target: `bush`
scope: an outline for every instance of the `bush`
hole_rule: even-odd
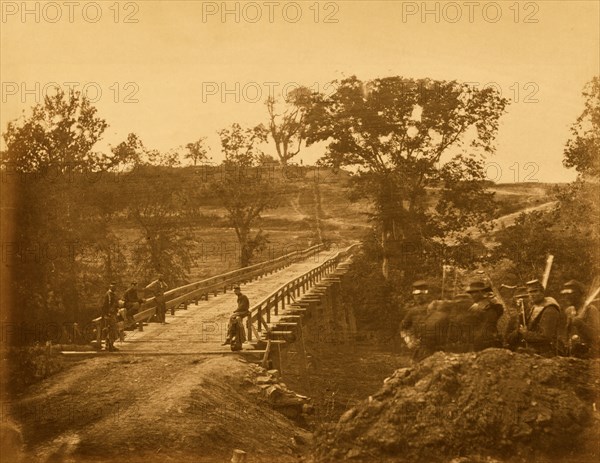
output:
[[[27,386],[40,381],[60,371],[64,368],[64,361],[58,349],[54,348],[49,344],[44,346],[36,344],[36,345],[28,347],[11,348],[6,351],[5,356],[9,363],[8,387],[12,391],[18,391]]]

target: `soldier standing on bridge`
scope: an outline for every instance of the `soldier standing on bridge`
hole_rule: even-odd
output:
[[[158,321],[162,324],[166,324],[166,300],[164,294],[168,287],[161,274],[157,279],[146,286],[145,290],[151,291],[155,298],[157,306],[156,312]]]
[[[228,323],[226,340],[223,345],[231,344],[231,350],[242,350],[242,345],[246,340],[245,331],[243,325],[243,318],[249,315],[249,301],[248,297],[242,294],[240,286],[235,286],[234,291],[237,296],[237,307],[231,316]]]
[[[117,337],[117,322],[118,300],[115,291],[116,287],[116,283],[112,282],[109,287],[109,288],[104,297],[102,307],[102,324],[101,328],[103,337],[105,340],[105,349],[109,351],[117,351],[118,349],[114,347],[114,342]]]

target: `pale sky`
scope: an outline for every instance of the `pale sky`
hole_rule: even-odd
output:
[[[600,74],[600,14],[598,1],[468,2],[339,1],[333,2],[227,2],[229,13],[224,16],[223,2],[175,1],[108,2],[26,2],[30,12],[23,15],[22,2],[3,1],[0,27],[2,96],[1,129],[43,98],[43,87],[55,82],[67,90],[69,81],[83,87],[109,125],[99,149],[103,151],[125,139],[129,132],[136,132],[148,147],[166,151],[207,135],[215,161],[221,159],[216,131],[238,121],[243,125],[267,123],[264,102],[271,88],[293,88],[295,83],[330,92],[327,82],[355,74],[362,80],[395,75],[416,78],[453,79],[497,86],[505,97],[514,100],[503,117],[497,139],[497,150],[488,173],[492,180],[503,182],[528,179],[552,182],[573,180],[575,173],[562,167],[563,148],[571,125],[583,109],[582,88],[594,75]],[[323,147],[303,151],[298,158],[309,164],[317,159]],[[275,155],[273,146],[266,145],[263,151]]]

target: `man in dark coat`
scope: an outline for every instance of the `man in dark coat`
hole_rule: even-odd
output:
[[[568,344],[568,354],[574,356],[582,358],[597,357],[600,352],[600,315],[597,308],[590,302],[586,304],[585,297],[586,292],[583,284],[575,280],[565,283],[561,292],[569,305],[565,310],[566,318],[566,328]]]
[[[116,283],[112,282],[103,299],[102,310],[102,336],[105,341],[105,349],[112,352],[119,350],[113,345],[118,335],[117,324],[118,300],[115,291],[116,287]]]
[[[249,315],[249,301],[248,297],[242,294],[240,286],[234,286],[234,292],[237,296],[237,307],[231,316],[228,323],[226,340],[223,345],[231,344],[231,350],[242,350],[242,345],[246,340],[246,336],[243,324],[243,318]]]
[[[419,344],[414,351],[412,359],[415,361],[419,361],[429,356],[438,351],[445,349],[448,336],[449,316],[453,304],[449,301],[435,300],[428,304],[424,316],[420,318],[416,330],[419,340]]]
[[[158,321],[162,324],[166,324],[166,301],[164,293],[169,288],[164,280],[162,275],[159,275],[158,278],[146,286],[145,290],[150,291],[153,295],[155,299],[157,307],[156,309],[156,313]]]
[[[492,347],[501,347],[502,344],[498,335],[497,324],[504,311],[502,305],[493,294],[491,286],[483,281],[478,280],[470,283],[466,291],[470,296],[473,302],[465,317],[470,330],[472,338],[473,349],[477,351]]]
[[[427,313],[427,308],[431,300],[429,293],[429,287],[428,283],[422,280],[418,280],[413,283],[412,288],[412,294],[413,302],[408,308],[400,324],[400,335],[409,348],[414,349],[420,344],[420,334],[422,322]]]
[[[555,356],[563,350],[559,344],[559,337],[561,330],[562,316],[558,302],[554,298],[545,296],[544,288],[539,280],[533,280],[526,283],[530,302],[530,306],[526,312],[525,326],[520,326],[518,331],[521,337],[521,343],[527,348],[540,355],[547,356]]]
[[[140,307],[143,302],[144,304],[144,298],[139,297],[138,293],[137,282],[132,282],[131,285],[124,294],[124,304],[127,312],[127,316],[130,321],[132,321],[134,315],[138,312]]]
[[[473,349],[472,342],[472,336],[469,318],[469,309],[472,305],[472,300],[468,293],[459,293],[451,302],[451,306],[449,314],[449,323],[445,350],[449,352],[460,353],[468,352]]]

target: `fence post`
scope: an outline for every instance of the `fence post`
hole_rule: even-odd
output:
[[[258,307],[257,314],[257,330],[258,332],[262,332],[262,304]]]

